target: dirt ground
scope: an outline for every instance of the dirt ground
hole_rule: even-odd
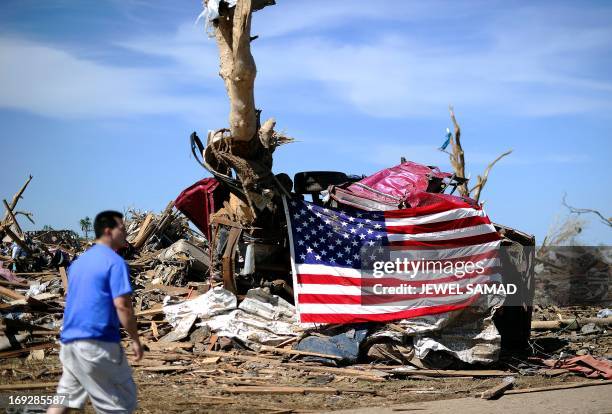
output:
[[[500,382],[500,378],[473,379],[469,378],[431,378],[423,377],[404,379],[390,379],[383,382],[373,382],[350,378],[337,379],[330,375],[312,373],[307,375],[301,370],[282,368],[247,362],[237,365],[251,374],[238,376],[228,367],[212,369],[210,374],[200,373],[159,374],[147,372],[135,367],[135,377],[139,391],[139,412],[148,413],[180,412],[189,413],[214,412],[313,412],[339,409],[360,408],[371,406],[388,406],[404,403],[475,396]],[[61,366],[57,357],[53,355],[42,361],[13,360],[10,367],[3,365],[1,383],[6,384],[58,381],[61,371]],[[278,386],[329,387],[348,391],[336,395],[314,393],[296,394],[236,394],[223,389],[262,384]],[[585,381],[582,377],[571,374],[565,374],[552,378],[540,375],[517,376],[515,388],[526,388]],[[85,411],[94,413],[90,404]],[[48,388],[44,393],[51,393],[54,389]]]
[[[134,367],[134,375],[139,391],[139,413],[183,412],[188,413],[217,412],[313,412],[370,407],[387,407],[399,404],[477,396],[483,391],[501,382],[500,377],[486,378],[436,378],[421,376],[398,378],[388,378],[383,381],[368,380],[336,372],[311,371],[305,363],[289,364],[287,358],[256,355],[253,361],[242,361],[232,357],[212,357],[208,355],[196,355],[187,351],[178,350],[171,352],[151,351],[140,364]],[[612,353],[612,337],[608,331],[584,334],[580,331],[532,332],[532,347],[543,355],[555,356],[563,352],[567,354],[586,353],[601,357],[610,357]],[[0,384],[57,383],[61,374],[61,367],[56,351],[46,354],[42,361],[14,358],[0,362]],[[577,374],[546,371],[531,364],[526,358],[510,356],[496,366],[486,368],[506,370],[519,369],[514,388],[528,388],[591,381]],[[539,319],[566,317],[571,315],[590,316],[595,310],[550,308],[552,309],[536,309],[535,317]],[[262,393],[243,393],[250,386],[312,387],[316,391],[297,394]],[[364,376],[373,370],[384,371],[390,367],[376,365],[349,366],[351,370],[364,369]],[[176,371],[152,372],[164,358],[167,367],[179,367]],[[53,387],[35,392],[53,393]],[[85,412],[94,412],[89,403]]]

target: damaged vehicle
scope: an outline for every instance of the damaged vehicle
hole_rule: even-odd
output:
[[[251,289],[262,288],[297,306],[295,259],[291,243],[292,235],[288,219],[287,200],[302,200],[310,205],[333,211],[369,212],[414,211],[443,202],[480,208],[475,200],[457,195],[457,188],[468,183],[466,179],[432,166],[423,165],[402,159],[400,164],[377,172],[369,176],[332,171],[308,171],[296,173],[292,179],[283,173],[265,179],[274,186],[273,192],[261,187],[262,209],[244,207],[254,205],[247,195],[257,188],[257,182],[250,191],[245,190],[239,178],[232,175],[230,167],[211,162],[210,145],[204,147],[195,133],[192,137],[192,150],[198,161],[214,176],[199,181],[182,192],[175,201],[175,207],[191,220],[210,241],[210,277],[241,299]],[[446,368],[463,363],[490,363],[498,360],[501,352],[526,352],[529,340],[534,285],[533,280],[534,236],[492,222],[501,246],[499,250],[503,283],[515,284],[520,292],[512,300],[497,306],[492,312],[470,309],[381,322],[315,325],[319,335],[302,338],[295,347],[301,350],[340,355],[351,363],[361,360],[390,360],[406,362],[416,358],[428,366]],[[329,332],[321,339],[320,332]]]

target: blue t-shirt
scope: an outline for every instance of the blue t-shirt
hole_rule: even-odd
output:
[[[127,265],[123,259],[110,248],[101,244],[95,244],[70,265],[68,269],[68,289],[64,314],[63,326],[60,337],[61,343],[66,343],[80,339],[93,339],[110,342],[120,342],[120,322],[112,299],[119,296],[132,293]]]

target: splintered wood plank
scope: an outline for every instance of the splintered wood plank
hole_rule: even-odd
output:
[[[27,300],[26,296],[20,294],[11,289],[1,286],[0,287],[0,295],[7,297],[14,300]]]
[[[64,295],[67,293],[68,289],[68,280],[66,271],[65,267],[59,267],[59,271],[63,288],[64,290]]]

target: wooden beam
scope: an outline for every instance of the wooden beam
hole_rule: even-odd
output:
[[[571,384],[564,384],[556,385],[545,387],[540,387],[524,389],[519,389],[506,391],[505,395],[527,393],[540,392],[551,391],[556,390],[578,388],[594,386],[605,385],[612,384],[612,380],[605,380],[603,381],[596,381],[582,382]]]
[[[66,271],[65,267],[59,267],[59,271],[61,279],[64,292],[64,294],[65,296],[68,290],[68,280]]]
[[[31,249],[10,229],[10,225],[2,227],[2,230],[30,256],[32,253]]]
[[[133,245],[136,246],[134,247],[139,246],[143,243],[143,239],[148,231],[148,227],[150,226],[152,221],[154,217],[153,213],[148,213],[142,223],[136,236],[133,240]]]
[[[222,272],[224,288],[235,294],[237,293],[234,277],[234,258],[237,245],[242,231],[243,230],[232,226],[229,233],[225,250],[222,259]]]
[[[24,235],[23,231],[18,223],[14,214],[6,199],[3,199],[3,203],[6,210],[5,216],[7,214],[9,219],[10,218],[12,222],[12,224],[7,224],[8,226],[13,225],[14,225],[18,235],[22,237]]]
[[[593,317],[595,318],[576,318],[566,319],[547,321],[531,321],[531,330],[550,330],[559,329],[563,328],[571,330],[576,330],[580,327],[589,323],[593,323],[599,326],[605,326],[612,325],[612,317],[600,318]]]
[[[505,377],[501,383],[481,393],[481,398],[489,400],[498,398],[504,394],[504,392],[512,387],[515,381],[515,377]]]
[[[41,382],[37,383],[13,384],[6,384],[0,385],[0,390],[28,390],[32,389],[51,388],[56,388],[58,384],[57,382]]]
[[[270,346],[262,345],[259,350],[262,351],[280,354],[300,356],[310,356],[331,359],[338,359],[340,360],[344,358],[341,356],[314,352],[297,350],[292,349],[278,348]]]
[[[7,297],[14,300],[24,300],[28,299],[25,296],[18,293],[10,289],[0,286],[0,295]]]

